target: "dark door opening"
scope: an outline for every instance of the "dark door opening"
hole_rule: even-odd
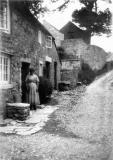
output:
[[[54,89],[57,89],[57,62],[54,62]]]
[[[46,64],[46,78],[50,79],[50,62],[46,62],[45,66]]]
[[[21,82],[22,86],[21,84],[22,96],[22,102],[24,102],[25,104],[26,100],[26,82],[25,84],[26,77],[29,71],[29,69],[30,63],[22,62],[21,73]]]

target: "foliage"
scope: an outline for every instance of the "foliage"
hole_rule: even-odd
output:
[[[99,11],[97,5],[97,0],[80,0],[80,2],[85,6],[83,7],[79,10],[75,10],[72,15],[72,19],[74,23],[75,22],[79,24],[79,26],[83,28],[87,31],[92,35],[96,34],[100,35],[101,33],[106,34],[110,34],[111,32],[111,28],[110,30],[111,25],[111,21],[112,15],[109,9],[107,7],[107,9],[103,11]]]
[[[92,35],[96,34],[100,35],[101,33],[108,34],[108,36],[111,32],[110,25],[111,27],[111,19],[112,15],[108,8],[104,11],[98,10],[98,3],[96,3],[100,0],[79,0],[80,2],[83,6],[82,8],[78,10],[78,9],[73,12],[72,17],[73,22],[74,22],[78,23],[80,27],[85,29],[87,31]],[[40,13],[44,13],[48,11],[50,10],[48,8],[43,6],[43,4],[44,0],[24,0],[25,5],[26,5],[37,18]],[[62,3],[60,3],[56,10],[60,11],[68,6],[69,3],[71,3],[71,0],[63,0]],[[50,2],[56,3],[60,1],[61,0],[50,0]],[[109,0],[108,3],[111,3],[111,1]]]
[[[34,15],[38,18],[38,16],[40,13],[44,13],[50,10],[46,7],[44,6],[43,5],[44,1],[47,1],[45,0],[23,0],[23,1],[27,8],[29,8]],[[66,8],[70,1],[71,0],[64,0],[61,5],[58,6],[56,10],[62,11],[61,10],[65,8]],[[50,3],[48,2],[56,3],[60,0],[51,0],[49,1],[47,2]]]
[[[61,59],[65,58],[65,53],[63,48],[62,47],[58,47],[57,50],[60,60]]]
[[[108,61],[110,62],[106,62],[102,69],[101,69],[97,71],[95,71],[97,77],[98,76],[99,76],[108,72],[112,70],[113,70],[113,61]]]
[[[113,70],[113,61],[109,61],[111,62],[106,62],[104,66],[99,70],[92,70],[89,65],[83,62],[82,65],[81,69],[78,75],[78,80],[84,84],[89,84],[97,77],[99,77],[108,72],[112,70]]]
[[[37,18],[40,13],[44,13],[48,11],[49,10],[45,7],[43,7],[42,3],[43,5],[43,0],[24,0],[24,4],[25,4],[28,9],[29,7],[30,12],[31,11]]]
[[[82,63],[81,69],[78,75],[78,80],[84,84],[89,84],[93,81],[95,77],[95,73],[90,67],[87,63],[83,62]]]
[[[108,34],[108,36],[111,32],[110,25],[111,27],[111,19],[112,15],[108,8],[104,11],[98,11],[98,7],[97,5],[98,0],[79,0],[81,4],[85,5],[80,9],[78,11],[78,9],[73,12],[72,17],[73,22],[74,22],[78,23],[80,27],[85,29],[87,31],[92,35],[96,34],[100,35],[101,33]],[[47,11],[49,10],[47,8],[42,6],[44,0],[35,0],[27,1],[29,0],[24,0],[24,2],[26,5],[32,12],[35,16],[40,15],[38,14],[43,13]],[[61,11],[62,9],[66,8],[69,3],[71,3],[71,0],[64,0],[57,8],[57,10]],[[59,1],[60,0],[49,0],[54,3],[55,3]],[[112,3],[111,2],[110,0],[109,1],[108,3]]]
[[[47,101],[47,97],[48,99],[51,95],[53,90],[52,84],[49,79],[42,77],[40,77],[39,90],[38,89],[39,93],[40,99],[41,104],[46,102]]]
[[[72,0],[64,0],[61,5],[60,4],[57,8],[58,11],[60,11],[66,8],[71,1]],[[50,0],[54,3],[55,3],[61,0]]]

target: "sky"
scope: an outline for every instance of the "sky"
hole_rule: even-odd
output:
[[[72,17],[71,18],[72,12],[76,9],[82,8],[81,7],[81,3],[80,5],[79,0],[71,0],[71,2],[65,10],[60,12],[53,12],[47,13],[42,17],[41,18],[41,22],[44,19],[52,25],[59,30],[60,29],[67,23],[69,22],[67,21],[71,21]],[[109,52],[113,52],[113,33],[112,36],[108,38],[106,35],[99,36],[95,36],[91,38],[91,43],[92,45],[96,45],[103,48],[105,51]],[[107,0],[101,0],[97,1],[99,2],[98,6],[103,10],[107,8],[109,8],[113,13],[113,4],[109,4],[105,1],[109,1]],[[61,0],[56,4],[51,3],[49,2],[48,4],[48,0],[47,2],[46,0],[44,5],[48,7],[51,10],[55,9],[58,5],[62,3],[63,0]],[[112,32],[113,30],[113,25],[112,27]]]

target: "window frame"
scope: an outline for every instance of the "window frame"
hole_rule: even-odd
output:
[[[39,61],[39,77],[43,77],[43,61]],[[40,66],[42,66],[42,70],[40,70]],[[42,71],[40,72],[40,71]],[[41,74],[40,73],[41,73]]]
[[[46,48],[52,48],[52,36],[46,36]],[[48,41],[50,44],[48,46]]]
[[[1,27],[0,25],[0,32],[10,33],[10,13],[9,0],[6,0],[7,5],[6,14],[7,12],[6,16],[6,20],[7,26],[5,27]],[[2,11],[1,12],[2,14]]]
[[[7,54],[3,52],[1,53],[0,54],[0,68],[1,66],[0,75],[0,79],[1,77],[0,82],[1,85],[5,85],[10,84],[10,75],[11,77],[10,73],[11,63],[10,55]],[[7,60],[7,64],[6,62],[5,60]],[[5,62],[6,64],[4,64]],[[7,73],[7,77],[6,75]],[[5,74],[5,78],[4,76]],[[6,77],[6,81],[5,79]]]

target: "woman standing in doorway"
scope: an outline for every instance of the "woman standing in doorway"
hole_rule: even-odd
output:
[[[29,73],[26,78],[27,93],[27,103],[31,104],[30,105],[30,109],[32,110],[36,110],[36,106],[40,104],[39,95],[38,90],[39,84],[39,80],[38,76],[33,72],[35,72],[33,68],[30,68],[29,71]]]

